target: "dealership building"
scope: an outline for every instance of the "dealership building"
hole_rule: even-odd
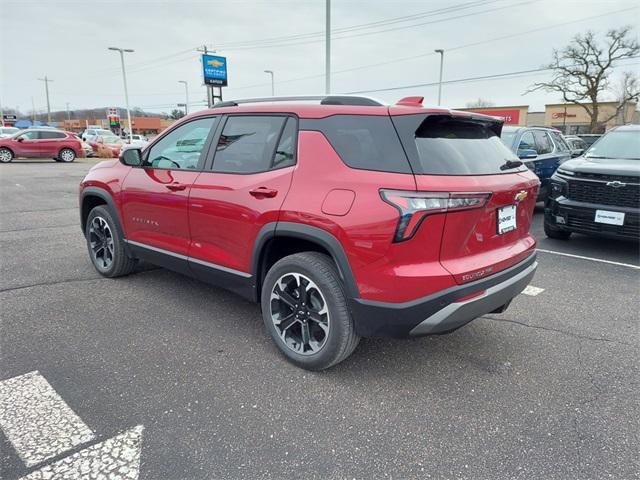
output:
[[[590,118],[584,108],[579,105],[566,103],[568,104],[547,104],[544,111],[530,111],[528,105],[506,106],[495,107],[463,108],[461,110],[471,111],[504,118],[506,125],[523,126],[544,126],[556,128],[567,134],[577,134],[590,133]],[[598,133],[603,132],[615,126],[631,123],[640,123],[640,112],[636,111],[637,102],[627,102],[618,114],[610,119],[619,104],[615,102],[602,102],[598,103],[599,117]]]
[[[175,120],[156,117],[132,117],[133,133],[145,135],[156,135],[172,124]],[[83,131],[87,125],[96,125],[106,129],[110,129],[109,121],[106,119],[77,119],[65,120],[57,124],[58,128],[70,131],[79,132]],[[129,131],[127,118],[120,118],[120,128]]]

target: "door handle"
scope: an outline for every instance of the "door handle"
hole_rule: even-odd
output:
[[[277,190],[264,187],[260,187],[249,191],[251,195],[257,198],[272,198],[276,196],[278,192]]]
[[[182,191],[186,189],[187,185],[178,183],[179,182],[175,182],[175,183],[165,185],[167,189],[171,190],[172,191]]]

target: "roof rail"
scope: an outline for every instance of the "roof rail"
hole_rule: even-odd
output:
[[[383,106],[384,104],[368,97],[344,95],[311,95],[307,96],[294,96],[272,97],[265,97],[241,99],[221,102],[216,104],[211,108],[220,108],[241,105],[239,104],[254,103],[283,102],[296,101],[319,101],[321,105],[338,105],[361,106]]]

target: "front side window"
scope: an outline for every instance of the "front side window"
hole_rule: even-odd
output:
[[[537,148],[538,154],[540,155],[545,154],[552,153],[554,149],[549,136],[546,131],[538,130],[534,130],[534,136]]]
[[[288,117],[280,116],[229,116],[225,124],[217,145],[212,169],[217,172],[236,173],[254,173],[266,171],[272,168],[276,148],[283,126]],[[279,161],[283,161],[282,155]]]
[[[42,132],[34,131],[30,131],[23,133],[20,137],[25,139],[28,140],[34,140],[39,138],[39,134]]]
[[[526,131],[522,136],[519,143],[518,148],[518,154],[524,150],[533,150],[537,152],[537,150],[533,134],[531,131]]]
[[[166,135],[148,150],[148,154],[143,166],[147,167],[169,169],[197,169],[199,165],[201,154],[210,133],[217,120],[217,117],[209,117],[192,121],[182,125],[174,129]]]

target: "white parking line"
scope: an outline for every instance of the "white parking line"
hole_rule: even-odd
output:
[[[27,467],[33,466],[47,459],[61,454],[70,449],[94,439],[94,434],[62,399],[40,373],[35,371],[0,382],[0,427]]]
[[[91,446],[24,476],[19,480],[35,480],[56,479],[73,480],[106,479],[137,480],[139,475],[141,446],[143,426],[140,425],[112,438]]]
[[[545,289],[529,285],[521,292],[522,294],[530,296],[536,296],[543,292]]]
[[[552,254],[574,258],[592,261],[596,262],[609,264],[626,267],[634,269],[640,270],[640,266],[636,265],[618,262],[602,259],[572,254],[542,249],[537,249],[538,252]]]

